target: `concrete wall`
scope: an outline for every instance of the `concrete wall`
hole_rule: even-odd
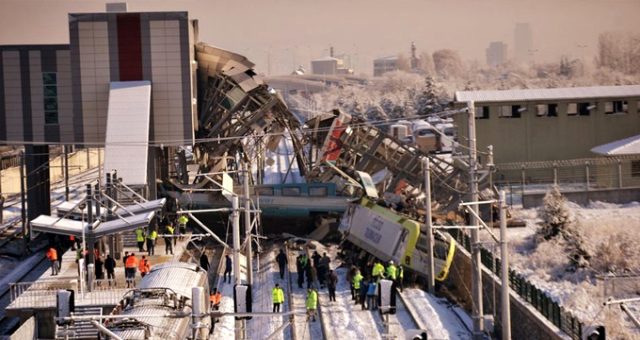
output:
[[[13,334],[8,337],[8,340],[19,340],[36,339],[37,333],[35,316],[32,316],[25,321]]]
[[[533,340],[544,339],[568,339],[568,336],[561,331],[547,320],[529,304],[520,298],[515,292],[511,292],[510,298],[511,316],[511,330],[513,339],[529,339]],[[470,254],[459,246],[456,252],[449,276],[445,284],[450,291],[469,312],[471,309],[471,263]],[[499,280],[488,271],[483,269],[483,300],[484,314],[493,314],[493,296],[496,297],[497,314],[495,324],[499,324],[500,314],[500,292],[501,286]],[[495,286],[495,293],[493,290]]]
[[[627,98],[609,98],[568,100],[549,102],[528,101],[528,102],[476,103],[476,115],[481,114],[483,105],[489,107],[489,119],[476,119],[477,143],[479,150],[485,150],[488,145],[494,145],[494,160],[496,164],[503,163],[585,158],[595,156],[589,150],[593,147],[632,136],[637,135],[640,127],[640,114],[638,114],[638,104],[640,97],[631,97]],[[572,115],[567,114],[568,103],[588,102],[597,106],[588,116]],[[605,103],[613,100],[626,100],[628,104],[628,113],[605,114]],[[519,118],[499,117],[501,106],[521,105],[525,110]],[[557,117],[537,116],[537,104],[558,104]],[[468,135],[467,113],[457,114],[455,119],[458,127],[458,135],[463,138]],[[461,102],[458,106],[464,106]]]
[[[632,187],[634,188],[610,189],[602,189],[586,191],[582,191],[562,192],[563,195],[570,201],[583,205],[588,205],[590,201],[600,201],[621,204],[632,202],[640,202],[640,187]],[[541,206],[545,193],[531,193],[523,195],[523,207],[526,209]]]
[[[42,143],[53,142],[71,142],[70,136],[61,134],[62,129],[67,128],[63,125],[72,121],[72,116],[70,84],[70,71],[68,53],[69,45],[8,45],[0,47],[0,140],[10,143],[19,143],[25,140]],[[52,74],[53,83],[44,84],[44,73]],[[53,112],[53,120],[46,121],[47,112]],[[45,107],[45,94],[47,99],[49,107]]]

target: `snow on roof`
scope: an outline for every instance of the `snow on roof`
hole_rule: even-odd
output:
[[[470,101],[481,102],[498,102],[521,101],[544,100],[558,100],[569,99],[592,98],[631,97],[640,97],[640,85],[629,85],[625,86],[606,86],[584,87],[562,88],[536,89],[491,90],[473,91],[456,91],[455,96],[455,102],[466,102]]]
[[[591,149],[592,152],[603,155],[627,155],[640,154],[640,135],[634,136],[612,142],[595,147]]]
[[[340,59],[333,57],[328,56],[324,57],[312,60],[312,62],[332,61],[340,61]]]
[[[384,57],[377,58],[373,61],[382,61],[397,60],[398,58],[398,56],[388,56]]]

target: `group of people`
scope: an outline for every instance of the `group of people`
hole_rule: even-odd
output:
[[[176,220],[178,227],[176,228],[170,220],[165,217],[160,223],[162,226],[163,237],[165,245],[165,255],[173,255],[173,248],[176,244],[178,239],[182,239],[182,235],[186,233],[186,226],[190,219],[185,215],[180,215]],[[139,227],[134,231],[139,252],[143,252],[145,251],[144,247],[146,242],[148,256],[155,255],[155,246],[157,242],[158,234],[157,228],[148,228]]]
[[[297,279],[298,287],[302,289],[306,276],[307,288],[312,288],[313,283],[317,281],[321,288],[324,288],[330,273],[330,269],[329,266],[331,261],[326,252],[321,257],[317,251],[312,255],[311,262],[305,252],[301,253],[296,259]]]
[[[126,280],[127,288],[134,287],[135,289],[135,282],[136,272],[139,271],[142,278],[150,272],[151,265],[147,257],[144,254],[139,261],[134,253],[125,252],[123,259],[123,263],[125,267],[125,276]]]
[[[402,265],[396,266],[392,260],[385,266],[379,261],[369,262],[364,269],[365,277],[356,265],[352,265],[350,269],[347,273],[347,279],[350,284],[351,296],[356,305],[361,304],[363,310],[372,309],[377,309],[377,297],[380,279],[386,279],[394,281],[398,287],[402,290],[403,285],[404,271]]]

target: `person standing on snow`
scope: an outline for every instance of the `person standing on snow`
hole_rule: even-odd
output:
[[[227,279],[229,284],[231,281],[232,265],[232,261],[230,255],[226,255],[225,264],[225,271],[223,277],[223,282],[227,282]]]
[[[276,257],[276,260],[278,264],[279,268],[280,278],[284,279],[285,268],[286,268],[288,262],[287,259],[286,255],[282,249],[281,249],[279,253]]]
[[[284,292],[282,288],[276,283],[275,287],[272,290],[273,309],[273,313],[279,313],[281,304],[284,303]]]
[[[338,280],[338,276],[337,275],[333,270],[329,270],[329,272],[327,276],[327,283],[329,294],[329,300],[335,302],[336,300],[336,288]]]
[[[307,321],[311,318],[314,323],[316,321],[315,317],[317,306],[317,302],[318,298],[316,289],[309,288],[307,291],[307,295],[306,299],[305,304],[307,310],[307,314],[308,316]]]

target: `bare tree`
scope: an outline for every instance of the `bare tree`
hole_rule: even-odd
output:
[[[629,32],[605,32],[599,35],[598,46],[598,53],[597,62],[599,67],[605,67],[622,72],[626,74],[633,74],[640,73],[640,34],[633,34]]]

